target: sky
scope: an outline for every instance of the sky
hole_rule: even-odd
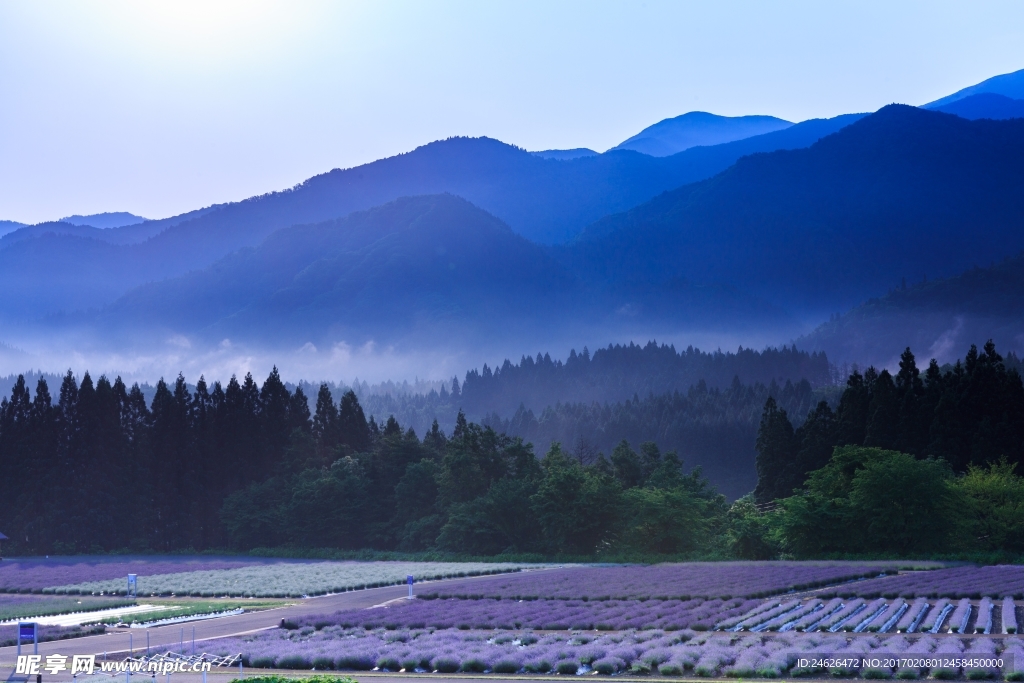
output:
[[[876,109],[893,101],[920,105],[995,75],[1024,68],[1024,3],[867,2],[531,2],[301,2],[187,2],[17,2],[0,2],[0,219],[32,223],[73,215],[125,210],[154,219],[292,186],[315,174],[405,152],[430,141],[456,135],[489,136],[530,149],[589,147],[601,152],[661,119],[700,109],[723,115],[768,114],[794,121]]]

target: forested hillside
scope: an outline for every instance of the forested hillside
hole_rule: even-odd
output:
[[[744,494],[754,486],[754,445],[758,420],[766,398],[774,395],[793,415],[804,416],[820,399],[830,396],[836,372],[823,354],[810,354],[791,348],[705,353],[691,347],[677,352],[674,347],[651,342],[645,345],[617,345],[578,354],[573,350],[564,363],[545,354],[533,358],[524,356],[517,365],[507,360],[499,367],[470,370],[461,382],[456,378],[451,389],[417,395],[365,391],[359,395],[369,415],[396,416],[400,423],[422,433],[434,420],[450,431],[460,410],[472,419],[534,444],[543,453],[556,441],[585,461],[593,460],[600,452],[609,453],[622,438],[634,443],[653,441],[663,448],[677,451],[689,466],[700,465],[711,481],[731,499]]]
[[[835,410],[826,404],[819,405],[795,432],[786,410],[771,399],[766,403],[759,428],[757,446],[758,485],[755,494],[762,503],[789,495],[803,484],[809,472],[825,466],[836,446],[866,446],[906,453],[918,458],[939,458],[955,472],[962,473],[972,466],[989,465],[1003,458],[1015,466],[1024,463],[1024,386],[1017,368],[1008,367],[990,340],[981,352],[973,345],[963,360],[943,371],[933,359],[922,374],[909,347],[902,353],[897,374],[869,367],[863,374],[853,371]],[[1020,366],[1014,357],[1012,365]]]
[[[798,310],[828,314],[876,296],[902,281],[952,275],[974,264],[988,264],[1024,248],[1024,119],[970,121],[957,116],[892,104],[803,149],[748,156],[714,178],[673,190],[639,207],[588,226],[574,244],[560,251],[567,268],[598,283],[664,282],[679,277],[698,282],[727,282]],[[977,225],[985,225],[986,239],[976,239]]]
[[[823,400],[795,430],[785,408],[799,414],[814,403],[807,383],[768,390],[736,384],[721,392],[699,385],[687,393],[600,412],[601,426],[628,432],[628,410],[685,414],[695,419],[734,417],[767,395],[758,432],[757,499],[779,503],[774,512],[756,508],[748,497],[731,504],[685,457],[652,441],[619,443],[597,455],[586,443],[537,451],[528,442],[457,415],[455,428],[447,434],[435,424],[421,436],[394,420],[368,419],[356,396],[348,391],[337,402],[325,384],[318,389],[312,413],[303,390],[288,391],[275,370],[260,387],[250,376],[210,387],[201,378],[193,393],[180,376],[171,386],[161,381],[149,406],[137,386],[129,389],[119,380],[65,377],[55,398],[42,378],[32,392],[20,377],[0,409],[1,524],[12,541],[4,546],[17,554],[226,548],[432,550],[483,555],[502,553],[620,558],[657,555],[701,557],[777,557],[781,551],[809,557],[824,553],[1017,552],[1024,548],[1020,502],[1024,502],[1024,480],[1012,470],[1024,459],[1024,386],[990,345],[944,372],[933,363],[922,377],[909,350],[895,378],[884,371],[852,372],[836,409]]]
[[[821,350],[837,361],[851,361],[882,366],[894,366],[898,359],[893,350],[907,346],[926,350],[942,362],[951,361],[970,344],[992,339],[1001,348],[1017,348],[1024,330],[1024,255],[1019,254],[988,267],[974,267],[954,277],[921,281],[893,288],[882,296],[874,297],[845,313],[833,318],[797,341],[801,347]]]
[[[296,348],[308,343],[327,348],[342,339],[351,345],[394,344],[413,349],[474,349],[476,353],[503,353],[529,346],[560,346],[583,335],[606,338],[612,329],[632,337],[649,327],[672,327],[679,318],[698,319],[710,329],[761,328],[777,323],[782,314],[776,309],[728,287],[704,287],[681,281],[650,287],[591,288],[553,259],[548,251],[518,235],[492,215],[456,196],[445,194],[405,198],[334,221],[278,230],[255,249],[240,251],[201,271],[137,288],[90,318],[107,334],[116,329],[122,339],[138,339],[152,343],[177,334],[214,344],[227,337],[278,348]]]

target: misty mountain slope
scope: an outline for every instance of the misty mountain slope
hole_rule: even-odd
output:
[[[206,269],[133,290],[91,320],[97,331],[117,326],[137,336],[183,334],[215,342],[226,337],[256,345],[348,342],[405,343],[418,348],[467,348],[476,343],[501,348],[576,338],[597,329],[604,340],[614,333],[659,333],[682,328],[723,329],[785,321],[785,315],[762,301],[726,287],[710,287],[684,281],[672,281],[655,286],[581,287],[579,278],[562,268],[544,249],[515,234],[503,222],[453,194],[403,198],[335,221],[278,230],[255,249],[241,250]]]
[[[983,93],[992,93],[1014,99],[1024,99],[1024,68],[1017,71],[992,77],[972,86],[960,90],[950,95],[924,105],[927,108],[937,108],[968,97]]]
[[[1024,118],[1024,99],[1013,99],[994,93],[981,93],[983,94],[972,95],[941,106],[929,106],[928,109],[956,115],[970,120],[983,119],[997,119]]]
[[[496,329],[510,322],[509,316],[526,316],[536,308],[539,298],[557,302],[574,292],[573,278],[559,269],[541,248],[518,236],[497,219],[462,199],[447,194],[403,199],[335,221],[277,231],[258,247],[233,254],[206,270],[137,289],[115,303],[101,314],[104,320],[160,325],[179,330],[206,330],[207,334],[255,336],[260,340],[313,338],[320,342],[328,331],[342,335],[371,330],[382,335],[405,333],[417,326],[434,327],[471,321],[483,329]]]
[[[124,291],[126,281],[143,282],[147,280],[144,265],[123,257],[127,255],[126,248],[81,235],[47,232],[37,237],[5,243],[14,234],[8,235],[0,243],[7,245],[0,249],[0,287],[11,294],[0,299],[0,320],[6,323],[38,318],[58,312],[67,312],[96,307],[98,302],[112,301]],[[92,231],[98,229],[69,227]]]
[[[14,221],[0,220],[0,237],[9,233],[25,227],[25,224],[19,223]]]
[[[630,281],[640,277],[652,282],[681,277],[704,283],[727,282],[788,306],[818,315],[856,304],[898,283],[901,277],[945,276],[978,262],[992,262],[1024,247],[1024,120],[975,121],[901,105],[891,105],[806,148],[749,156],[714,178],[671,191],[635,209],[594,223],[570,246],[557,251],[565,266],[596,281]]]
[[[824,351],[834,360],[891,366],[905,347],[909,346],[920,356],[935,357],[942,362],[961,357],[971,344],[983,345],[990,338],[1004,351],[1024,351],[1024,253],[987,268],[973,268],[955,277],[918,283],[910,287],[893,289],[881,297],[874,298],[818,327],[814,332],[798,340],[799,347]]]
[[[670,156],[697,146],[708,146],[731,142],[787,128],[794,125],[790,122],[770,116],[750,116],[726,117],[704,112],[695,111],[661,121],[645,129],[616,146],[611,150],[631,150],[657,157]]]
[[[0,251],[16,243],[37,238],[46,235],[66,235],[100,240],[105,242],[101,236],[106,230],[87,225],[78,225],[62,221],[48,222],[18,228],[0,237]]]
[[[803,123],[784,130],[724,145],[694,148],[674,156],[659,159],[629,151],[569,160],[545,159],[493,140],[460,138],[435,143],[406,154],[345,171],[336,171],[313,178],[295,189],[125,227],[101,229],[58,222],[24,227],[0,240],[0,254],[12,244],[51,233],[92,238],[124,249],[92,248],[92,262],[76,281],[79,270],[72,267],[59,287],[49,277],[50,263],[74,263],[78,243],[71,240],[46,240],[26,251],[32,259],[17,263],[9,274],[0,270],[0,282],[17,283],[31,292],[31,307],[22,301],[0,300],[0,318],[9,319],[104,306],[134,287],[204,268],[239,249],[256,246],[271,233],[280,228],[332,219],[413,194],[448,191],[466,197],[484,209],[494,206],[525,221],[547,226],[574,215],[567,225],[581,226],[606,214],[633,206],[667,189],[712,176],[734,163],[741,156],[759,151],[806,146],[857,118],[853,115]],[[690,300],[718,296],[688,285]]]

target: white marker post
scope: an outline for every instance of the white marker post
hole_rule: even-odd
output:
[[[407,575],[408,593],[408,598],[411,599],[414,597],[413,590],[414,579],[413,575]]]

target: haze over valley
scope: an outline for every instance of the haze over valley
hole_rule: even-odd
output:
[[[151,400],[159,380],[182,376],[184,385],[279,373],[289,387],[304,387],[311,407],[321,381],[340,393],[352,389],[377,421],[393,417],[422,435],[433,423],[452,431],[460,414],[546,449],[555,442],[573,446],[582,461],[624,440],[657,442],[702,468],[730,498],[753,488],[756,424],[766,398],[780,402],[799,425],[820,401],[834,405],[851,369],[896,368],[905,348],[942,365],[991,340],[1013,368],[1024,344],[1024,70],[985,80],[922,106],[892,103],[877,110],[797,121],[766,115],[723,116],[696,110],[655,121],[602,152],[583,146],[528,151],[512,141],[480,136],[449,136],[367,164],[324,171],[288,188],[152,220],[119,208],[32,224],[0,220],[0,370],[60,382],[67,370],[140,382]]]

